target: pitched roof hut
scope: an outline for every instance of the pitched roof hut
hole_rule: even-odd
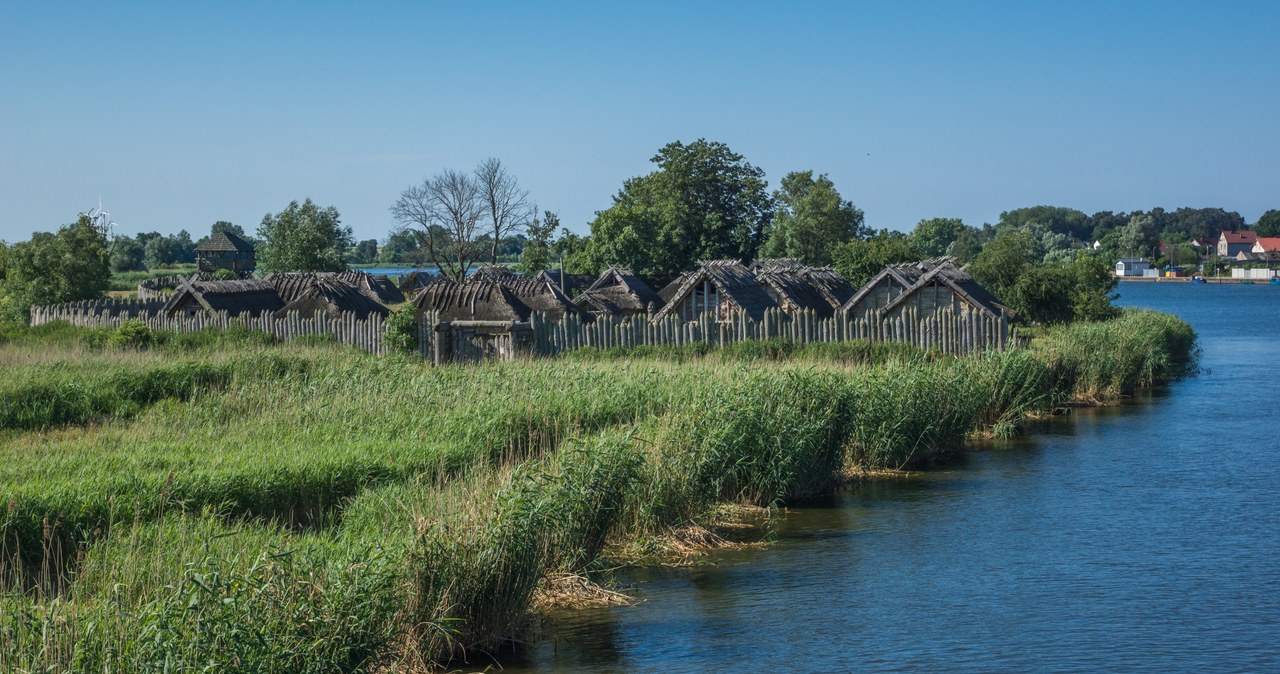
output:
[[[449,280],[440,280],[422,289],[413,302],[419,313],[434,312],[439,320],[528,321],[533,311],[505,286],[490,281],[476,280],[460,284]]]
[[[997,319],[1001,316],[1014,317],[1013,310],[996,298],[965,271],[949,260],[936,264],[920,277],[918,281],[879,310],[881,316],[886,317],[899,313],[907,307],[913,307],[922,312],[959,312],[976,311]]]
[[[164,306],[163,312],[168,315],[193,315],[204,312],[211,314],[225,312],[231,316],[254,316],[266,312],[277,312],[285,306],[273,283],[267,280],[251,279],[221,281],[184,281]]]
[[[388,306],[405,302],[405,294],[385,275],[375,275],[359,270],[347,270],[336,275],[339,280],[352,286],[372,299],[381,304]]]
[[[414,270],[404,275],[399,278],[399,290],[406,295],[410,295],[440,279],[426,270]]]
[[[944,259],[933,260],[900,264],[887,266],[869,281],[842,305],[840,309],[848,318],[855,319],[874,315],[917,283],[921,278]]]
[[[819,268],[809,268],[803,272],[804,278],[837,310],[852,298],[857,289],[837,271],[829,266]]]
[[[664,304],[663,300],[655,290],[642,278],[623,267],[610,266],[582,293],[573,300],[576,305],[585,310],[596,314],[618,316],[628,316],[646,314],[651,310],[657,311]]]
[[[762,270],[756,272],[756,278],[765,290],[785,313],[794,316],[803,311],[810,311],[822,318],[828,318],[835,314],[835,308],[803,275],[804,268],[785,268],[779,267],[768,271]]]
[[[372,316],[384,318],[390,313],[389,309],[352,284],[345,282],[338,277],[325,277],[313,276],[306,282],[289,284],[289,289],[293,297],[287,304],[275,313],[276,317],[280,318],[292,313],[297,313],[310,319],[320,312],[336,318],[347,313],[355,314],[357,319],[364,320]]]
[[[596,276],[581,274],[570,274],[562,273],[562,270],[543,270],[533,277],[535,279],[548,281],[554,284],[567,296],[575,298],[587,289],[597,280]]]
[[[525,305],[533,311],[544,315],[548,320],[559,321],[567,315],[573,315],[584,320],[591,320],[591,315],[578,307],[564,294],[556,284],[535,278],[531,279],[521,279],[517,278],[500,283]]]
[[[237,272],[252,272],[256,267],[255,250],[253,245],[241,237],[229,232],[218,232],[195,247],[197,266],[200,271],[212,272],[222,268]]]
[[[693,320],[705,312],[712,312],[718,321],[728,321],[733,313],[742,313],[752,320],[761,321],[766,311],[779,308],[778,304],[761,285],[752,271],[736,260],[718,260],[701,263],[698,269],[687,273],[673,284],[678,284],[665,304],[654,316],[654,320],[660,320],[670,316],[679,316],[684,320]]]

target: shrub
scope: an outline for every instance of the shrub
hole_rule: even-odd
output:
[[[151,346],[154,340],[152,332],[147,324],[142,321],[131,319],[123,322],[113,331],[107,339],[108,345],[117,348],[128,348],[139,349]]]
[[[386,331],[384,337],[387,346],[394,351],[404,353],[416,353],[419,348],[418,331],[418,320],[416,308],[410,306],[393,313],[387,319]]]

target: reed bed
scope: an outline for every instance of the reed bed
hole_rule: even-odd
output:
[[[135,393],[126,406],[93,408],[89,403],[20,416],[0,432],[0,528],[4,543],[0,581],[0,671],[391,671],[429,668],[517,636],[542,588],[562,577],[591,577],[644,541],[674,530],[702,531],[725,503],[766,507],[830,491],[850,468],[914,467],[961,448],[971,434],[1014,434],[1027,419],[1070,402],[1107,401],[1186,372],[1195,336],[1181,320],[1150,312],[1127,312],[1116,321],[1050,330],[1028,349],[951,358],[902,349],[833,345],[820,355],[768,344],[733,354],[706,352],[665,359],[634,354],[580,354],[572,359],[440,368],[327,347],[250,345],[170,362],[130,351],[90,350],[67,343],[46,360],[21,358],[0,386],[0,410],[48,380],[71,391]]]

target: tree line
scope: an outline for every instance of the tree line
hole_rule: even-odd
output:
[[[966,265],[977,279],[1034,322],[1107,317],[1114,283],[1109,269],[1117,256],[1155,256],[1162,242],[1172,261],[1200,259],[1194,240],[1215,239],[1220,231],[1247,228],[1241,214],[1215,207],[1086,214],[1078,209],[1041,205],[1002,212],[997,223],[972,226],[955,217],[927,218],[907,231],[868,229],[863,211],[845,198],[827,175],[808,170],[788,172],[771,191],[764,172],[723,143],[700,139],[666,144],[651,159],[654,171],[625,180],[609,207],[595,213],[584,236],[566,229],[554,211],[541,210],[499,159],[486,159],[470,171],[446,169],[406,188],[389,208],[395,226],[380,247],[375,239],[356,241],[334,206],[321,207],[308,199],[264,216],[253,237],[232,222],[215,221],[209,233],[230,232],[255,243],[261,271],[324,271],[377,262],[435,266],[446,277],[461,279],[474,264],[514,261],[525,274],[561,266],[570,274],[597,274],[609,265],[623,265],[640,274],[668,275],[690,270],[702,260],[790,257],[815,266],[831,265],[858,286],[887,265],[950,254]],[[30,241],[8,246],[0,242],[0,315],[25,315],[25,306],[100,296],[110,272],[163,268],[193,261],[197,244],[186,230],[168,236],[153,232],[105,240],[84,217],[55,234],[37,233]],[[1280,236],[1280,210],[1268,210],[1253,226],[1260,236]]]

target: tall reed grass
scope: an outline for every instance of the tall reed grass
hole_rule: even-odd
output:
[[[1029,349],[952,358],[892,347],[828,345],[818,352],[766,344],[727,353],[683,354],[673,360],[629,354],[579,354],[569,359],[433,369],[403,358],[378,358],[321,346],[247,346],[171,364],[157,354],[87,350],[73,344],[15,357],[0,386],[0,410],[10,409],[0,436],[0,671],[386,671],[430,667],[518,635],[542,583],[553,573],[594,573],[613,550],[682,525],[708,522],[722,503],[770,506],[830,491],[849,467],[913,467],[960,449],[968,435],[1016,433],[1027,419],[1070,402],[1110,400],[1178,375],[1190,364],[1195,334],[1180,320],[1150,312],[1128,312],[1116,321],[1051,329]]]

